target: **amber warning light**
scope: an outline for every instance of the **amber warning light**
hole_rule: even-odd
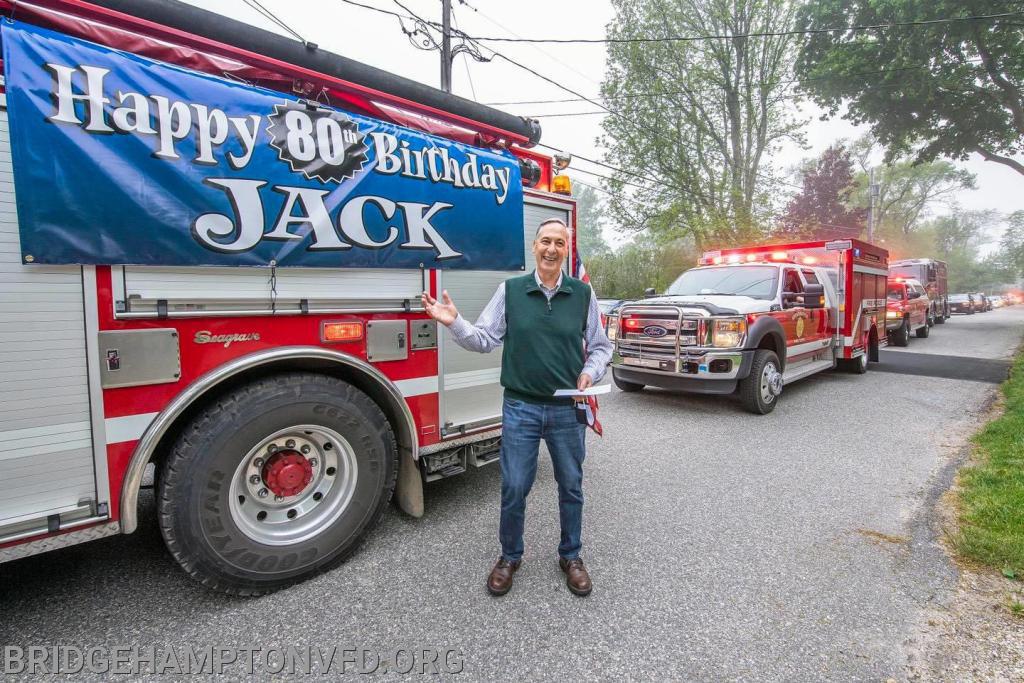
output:
[[[363,324],[360,322],[326,322],[322,324],[321,337],[322,341],[327,343],[334,342],[348,342],[361,340],[363,336]]]

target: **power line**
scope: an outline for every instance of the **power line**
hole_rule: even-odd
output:
[[[601,114],[605,115],[609,113],[606,111],[588,111],[586,112],[554,113],[546,114],[532,114],[527,116],[527,118],[550,118],[559,117],[580,116]]]
[[[340,0],[341,2],[390,16],[400,19],[417,20],[416,18],[410,15],[405,15],[381,8],[361,3],[354,0]],[[436,27],[438,26],[435,22],[423,22]]]
[[[601,110],[599,111],[562,112],[535,114],[526,115],[527,118],[547,118],[558,117],[581,116],[603,114],[608,114],[608,110]],[[879,84],[872,86],[875,91],[886,89],[901,88],[907,85],[904,81],[899,83],[891,83]],[[796,100],[805,99],[804,95],[797,93],[781,93],[774,98],[775,100],[790,99]],[[948,88],[943,88],[948,92],[964,94],[976,94],[979,90],[955,90]]]
[[[533,49],[578,75],[592,83],[598,84],[597,82],[571,65],[559,59],[545,50],[539,47],[531,45]],[[488,22],[493,25],[505,31],[515,37],[521,39],[522,37],[517,33],[488,15],[484,12],[474,7],[463,0],[459,0],[460,3],[476,12]]]
[[[779,81],[778,85],[802,85],[806,83],[839,78],[849,78],[907,71],[930,70],[938,70],[960,66],[979,64],[983,61],[979,58],[965,60],[961,62],[948,62],[943,64],[911,66],[850,73],[802,79],[790,79]],[[687,94],[691,92],[707,93],[711,92],[710,88],[693,91],[676,90],[672,91],[629,93],[630,94],[602,96],[606,100],[622,100],[646,98],[656,98]],[[483,103],[489,106],[499,106],[555,104],[590,101],[590,98],[575,97],[569,98],[524,101],[512,101]],[[743,85],[744,89],[754,89],[754,85]],[[592,99],[602,98],[601,94],[596,96]]]
[[[626,38],[518,38],[475,36],[466,37],[477,41],[515,43],[586,44],[622,44],[637,43],[690,42],[713,40],[728,40],[739,38],[779,37],[786,36],[874,30],[903,27],[915,27],[946,24],[965,21],[980,21],[1018,16],[1023,15],[1024,11],[933,19],[825,28],[778,31],[754,32],[743,34],[723,34],[684,36]]]
[[[669,189],[679,191],[679,188],[663,181],[645,176],[599,161],[577,154],[568,152],[562,149],[543,143],[537,143],[539,147],[543,147],[557,153],[565,154],[569,154],[574,158],[606,168],[610,170],[665,187]],[[575,169],[609,180],[615,180],[615,179],[580,169]],[[645,189],[652,189],[624,181],[618,180],[620,182]]]
[[[627,125],[633,126],[637,125],[630,118],[617,111],[613,110],[590,98],[586,98],[579,93],[530,68],[503,54],[491,49],[494,56],[499,57],[549,83],[577,97],[583,98],[588,102],[602,109],[612,115],[625,121]],[[646,126],[642,126],[645,131],[652,134],[657,139],[662,139],[660,134],[655,130]],[[779,182],[796,187],[801,187],[781,180]],[[630,173],[621,169],[614,169],[620,172]],[[682,191],[681,188],[673,188]],[[691,191],[686,194],[693,194]]]
[[[300,42],[307,44],[305,39],[282,20],[258,1],[260,0],[243,0],[247,5],[289,33]]]
[[[464,66],[474,101],[478,101],[477,95],[475,91],[475,87],[472,78],[469,67],[469,56],[464,52],[462,53]],[[452,8],[451,15],[456,31],[460,31],[454,8]],[[473,7],[469,6],[464,0],[460,0],[462,4],[476,11]]]
[[[585,98],[582,94],[527,66],[510,57],[491,48],[485,48],[492,52],[492,58],[500,58],[572,95],[579,97],[621,119],[627,124],[635,127],[636,123],[628,117],[617,111],[613,110],[590,98]],[[670,189],[693,196],[698,196],[692,191],[671,185],[661,181],[653,181]],[[640,176],[634,173],[589,160],[593,162],[606,166],[621,173],[635,176],[641,179],[651,181],[651,179]],[[424,20],[398,0],[392,0],[404,10],[420,21]],[[662,140],[661,134],[656,130],[645,125],[642,128],[656,139]],[[800,185],[777,179],[769,178],[770,180],[802,189]],[[459,33],[461,38],[472,41],[473,39],[463,33]],[[755,177],[765,178],[764,174],[756,173]],[[556,149],[546,145],[541,145],[552,149]]]

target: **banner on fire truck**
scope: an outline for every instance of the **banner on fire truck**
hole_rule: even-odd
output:
[[[189,70],[15,21],[1,29],[7,90],[23,261],[31,263],[262,266],[429,268],[489,270],[523,270],[523,195],[519,164],[509,152],[477,148],[269,90]]]

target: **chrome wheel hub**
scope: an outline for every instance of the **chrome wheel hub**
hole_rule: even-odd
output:
[[[783,385],[782,379],[782,375],[778,370],[774,363],[769,362],[765,364],[761,374],[760,383],[760,391],[762,400],[766,403],[771,403],[781,393]]]
[[[257,542],[269,545],[286,545],[307,540],[334,522],[347,508],[351,501],[358,475],[355,453],[350,444],[334,430],[318,425],[298,425],[275,432],[263,439],[250,450],[239,464],[231,481],[229,508],[232,520],[245,535]]]

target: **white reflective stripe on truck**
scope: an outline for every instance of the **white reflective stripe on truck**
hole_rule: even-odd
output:
[[[882,269],[859,265],[854,264],[853,269],[854,273],[855,272],[878,275],[889,277],[888,276],[889,273],[887,269]]]
[[[158,414],[157,412],[146,413],[105,419],[106,441],[108,445],[138,440]],[[404,397],[410,397],[438,393],[438,376],[429,376],[395,381],[394,383]]]
[[[138,440],[158,413],[152,411],[151,413],[139,414],[105,419],[106,445]]]

